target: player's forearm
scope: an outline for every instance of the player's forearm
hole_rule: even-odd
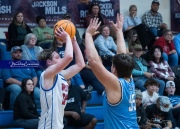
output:
[[[93,39],[91,34],[86,33],[85,38],[86,52],[88,59],[88,61],[91,67],[93,65],[94,63],[95,62],[100,62],[99,57],[99,56],[94,45]]]
[[[117,54],[126,53],[126,47],[123,35],[122,30],[121,31],[117,31],[116,33],[117,39]]]
[[[73,47],[75,55],[76,64],[82,69],[85,65],[83,57],[80,49],[78,44],[77,43],[76,41],[74,44],[73,42]]]
[[[69,36],[68,36],[66,40],[66,46],[64,56],[64,58],[70,59],[69,63],[72,59],[73,57],[73,49],[71,40]]]

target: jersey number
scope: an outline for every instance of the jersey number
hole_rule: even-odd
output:
[[[135,99],[135,94],[131,94],[130,96],[129,103],[129,111],[133,111],[136,110]]]

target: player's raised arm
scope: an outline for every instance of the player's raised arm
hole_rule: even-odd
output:
[[[121,96],[120,88],[120,84],[117,77],[108,71],[102,64],[98,54],[94,45],[93,39],[92,37],[96,32],[97,28],[99,28],[100,22],[98,24],[98,20],[99,19],[95,18],[91,20],[89,25],[86,31],[85,36],[85,40],[86,52],[89,64],[93,72],[100,82],[104,85],[108,99],[108,101],[112,103],[116,103],[120,100]],[[115,96],[117,97],[114,97]]]
[[[80,49],[75,36],[74,37],[72,40],[73,48],[75,56],[75,61],[76,63],[65,70],[62,71],[62,73],[64,76],[64,78],[68,79],[72,77],[76,74],[84,67],[85,67],[85,65],[83,57]]]
[[[73,52],[72,43],[70,37],[67,32],[64,31],[62,27],[61,28],[57,30],[59,31],[55,31],[55,38],[57,37],[61,38],[62,41],[66,43],[65,53],[64,54],[64,58],[60,58],[59,54],[57,52],[48,50],[44,50],[44,52],[42,52],[40,56],[40,61],[41,59],[46,61],[46,64],[47,68],[44,75],[45,79],[46,79],[50,78],[48,79],[54,78],[55,75],[60,72],[72,61],[73,57]]]
[[[112,26],[116,33],[117,41],[117,54],[126,53],[126,47],[123,35],[123,32],[122,32],[124,20],[122,15],[121,14],[117,14],[116,23],[115,25],[112,21],[110,22]]]

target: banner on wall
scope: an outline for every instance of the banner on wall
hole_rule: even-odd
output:
[[[171,29],[173,32],[174,33],[180,33],[180,0],[170,0],[171,4],[170,3],[171,7]]]
[[[111,20],[115,21],[116,17],[116,15],[119,11],[119,0],[68,0],[19,0],[0,0],[0,27],[8,27],[12,20],[15,13],[18,12],[22,12],[24,15],[25,22],[31,27],[33,27],[37,26],[35,18],[39,15],[43,15],[46,16],[46,19],[48,26],[53,27],[56,22],[62,19],[62,18],[65,13],[69,13],[71,16],[72,21],[75,25],[76,27],[80,28],[84,28],[85,22],[84,20],[88,12],[88,8],[91,2],[98,2],[101,8],[101,13],[105,16],[107,20]]]

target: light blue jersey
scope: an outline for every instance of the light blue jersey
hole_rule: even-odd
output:
[[[138,129],[138,127],[136,115],[136,111],[135,96],[135,87],[134,83],[132,79],[130,80],[132,81],[128,82],[124,79],[123,78],[119,78],[119,81],[122,88],[122,98],[120,102],[116,104],[113,105],[108,102],[106,94],[104,96],[104,100],[103,104],[104,110],[104,121],[105,129]]]

